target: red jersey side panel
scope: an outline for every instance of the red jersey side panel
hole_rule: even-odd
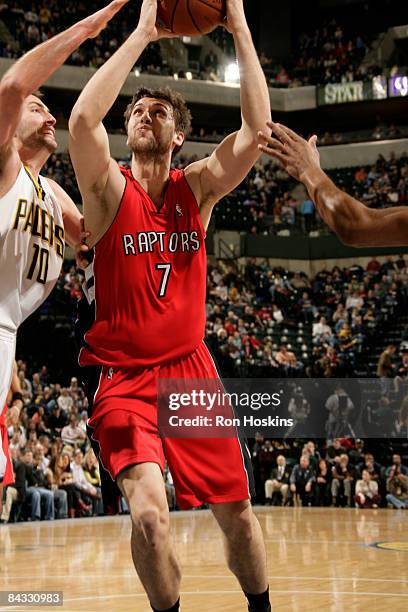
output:
[[[206,272],[205,234],[200,218],[198,205],[182,171],[171,170],[163,206],[158,212],[154,203],[128,170],[120,168],[126,179],[124,195],[116,217],[111,227],[96,246],[94,263],[96,320],[85,337],[86,346],[80,353],[80,365],[114,366],[123,368],[154,365],[192,352],[203,340],[205,331],[205,306]]]
[[[6,418],[8,409],[7,404],[5,404],[0,414],[0,483],[4,486],[10,485],[14,483],[14,476],[11,459],[10,457],[8,443],[8,434],[6,424]]]
[[[0,426],[6,426],[6,420],[8,407],[6,402],[0,412]]]

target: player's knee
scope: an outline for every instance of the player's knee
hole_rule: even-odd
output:
[[[245,511],[247,512],[232,515],[230,523],[224,530],[226,537],[235,541],[240,541],[241,543],[250,542],[254,536],[254,517],[250,511]]]
[[[165,513],[156,507],[152,506],[150,507],[144,507],[135,508],[131,514],[133,530],[134,536],[140,541],[152,548],[156,549],[163,545],[167,540],[169,525]]]

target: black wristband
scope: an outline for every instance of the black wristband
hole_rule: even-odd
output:
[[[22,401],[23,403],[23,397],[22,393],[18,392],[14,392],[12,398],[12,403],[13,403],[18,400]]]

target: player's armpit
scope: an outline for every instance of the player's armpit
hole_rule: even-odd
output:
[[[116,214],[122,197],[126,182],[116,161],[111,158],[110,153],[108,136],[102,122],[89,130],[85,119],[73,113],[70,120],[70,134],[69,149],[71,157],[83,202],[83,212],[86,229],[92,233],[91,247],[100,239],[112,222]]]
[[[81,242],[81,230],[82,232],[81,223],[82,215],[74,202],[61,186],[52,179],[47,179],[51,185],[57,199],[61,206],[63,218],[65,234],[65,238],[68,245],[74,248],[77,244]]]

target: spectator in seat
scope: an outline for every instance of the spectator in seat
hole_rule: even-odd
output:
[[[364,462],[364,440],[358,438],[355,441],[354,447],[351,448],[349,452],[349,460],[352,465],[357,466]]]
[[[343,326],[347,321],[348,319],[348,313],[345,307],[342,303],[339,303],[336,308],[336,310],[333,315],[332,318],[334,324],[334,329],[336,333],[339,333]]]
[[[86,440],[86,434],[83,430],[79,425],[78,419],[76,415],[72,414],[69,420],[69,424],[64,427],[61,432],[61,437],[64,443],[71,445],[83,445]]]
[[[290,471],[286,465],[286,458],[282,455],[278,455],[277,460],[277,468],[272,469],[270,479],[266,480],[265,485],[265,495],[266,505],[278,505],[278,501],[282,505],[286,505],[288,497]]]
[[[391,466],[387,468],[386,473],[387,478],[389,477],[391,472],[393,468],[399,468],[400,473],[404,475],[404,476],[408,476],[408,468],[404,465],[402,465],[401,456],[398,454],[394,454],[392,457],[392,464]]]
[[[83,466],[84,455],[80,449],[75,449],[73,456],[73,460],[71,463],[71,470],[74,484],[79,490],[84,501],[88,503],[88,497],[92,502],[93,515],[100,513],[100,504],[96,503],[101,500],[101,489],[91,484],[85,476]]]
[[[315,490],[316,504],[318,506],[330,506],[332,501],[331,492],[331,485],[332,479],[331,468],[328,462],[324,459],[320,459],[317,467],[316,476]]]
[[[52,492],[47,487],[47,479],[41,468],[37,469],[34,465],[32,451],[26,450],[23,456],[23,462],[26,468],[26,480],[27,484],[26,495],[26,499],[31,502],[31,521],[41,520],[41,505],[44,500],[45,507],[45,520],[54,520],[54,497]]]
[[[101,492],[101,479],[98,461],[92,448],[90,448],[87,452],[84,458],[83,467],[85,477],[90,484],[96,488],[99,494],[98,498],[92,502],[94,506],[96,514],[103,514],[103,506]]]
[[[358,170],[357,170],[354,176],[355,181],[359,183],[363,183],[366,181],[367,177],[367,173],[364,167],[362,167]]]
[[[92,508],[92,506],[86,503],[82,498],[80,490],[76,487],[73,481],[73,475],[71,469],[71,458],[69,452],[64,451],[50,462],[50,468],[53,472],[54,478],[54,483],[67,492],[68,510],[68,514],[69,518],[75,518],[76,512],[81,512],[89,515]]]
[[[327,321],[325,317],[321,317],[318,323],[314,323],[313,325],[313,329],[312,333],[313,337],[317,336],[324,335],[332,336],[333,334],[331,329],[329,325],[327,325]]]
[[[343,454],[344,454],[346,449],[342,446],[340,438],[335,438],[330,446],[328,446],[326,453],[326,458],[329,463],[334,464],[336,460],[336,458],[338,458]]]
[[[363,307],[364,303],[364,302],[363,298],[359,295],[357,291],[354,291],[347,297],[345,307],[348,311],[353,309],[356,308],[359,310]]]
[[[25,463],[19,459],[20,452],[15,448],[10,448],[10,453],[12,461],[15,482],[11,485],[7,486],[5,490],[5,502],[3,505],[0,521],[2,523],[8,523],[10,516],[12,507],[15,502],[24,502],[26,495],[26,470]],[[21,456],[23,455],[25,451],[21,451]]]
[[[332,468],[332,477],[333,477],[331,486],[332,500],[332,505],[337,506],[344,500],[346,501],[346,505],[350,507],[351,506],[352,486],[354,479],[354,475],[349,466],[349,459],[347,454],[342,454],[339,459]]]
[[[52,471],[47,467],[43,468],[43,462],[44,456],[42,451],[38,450],[34,452],[33,459],[33,475],[39,486],[48,490],[52,493],[54,500],[54,510],[53,517],[55,516],[60,519],[67,518],[68,514],[67,495],[66,491],[58,488],[58,487],[54,482]]]
[[[380,262],[375,258],[377,257],[373,257],[369,262],[366,269],[369,273],[373,274],[377,274],[381,270],[381,266]]]
[[[58,403],[53,408],[51,414],[48,419],[48,426],[51,431],[55,436],[60,436],[62,429],[66,426],[67,422],[67,416]]]
[[[306,289],[310,289],[311,288],[310,281],[304,276],[302,277],[300,273],[296,272],[295,271],[293,278],[291,279],[289,284],[291,289],[293,288],[294,290],[299,291]]]
[[[23,396],[23,400],[26,401],[31,401],[33,397],[32,388],[31,382],[26,378],[24,370],[20,370],[18,373],[18,377],[20,381],[21,391]]]
[[[385,350],[381,354],[377,366],[377,377],[379,377],[381,382],[381,386],[383,393],[387,394],[389,392],[391,385],[391,380],[394,375],[394,367],[392,359],[395,354],[396,350],[396,345],[388,345]]]
[[[382,466],[374,460],[374,456],[370,453],[366,453],[364,456],[364,462],[358,466],[359,473],[362,474],[363,470],[367,470],[370,474],[372,480],[374,480],[379,483],[382,471]]]
[[[317,314],[317,308],[313,304],[312,300],[311,300],[308,292],[304,292],[301,299],[299,301],[299,306],[301,307],[305,323],[310,323]]]
[[[357,480],[354,499],[357,507],[362,508],[378,508],[381,498],[378,492],[378,483],[372,479],[369,471],[365,469],[362,472],[362,479]]]
[[[65,387],[61,389],[61,394],[58,398],[57,401],[58,405],[64,413],[70,413],[74,402],[73,401],[72,397],[68,394],[68,390]]]
[[[311,440],[309,440],[304,446],[302,452],[302,453],[306,451],[307,450],[309,454],[309,457],[310,465],[314,472],[316,472],[317,466],[321,458],[321,456],[319,452],[316,447],[315,443]]]
[[[290,476],[290,490],[292,498],[296,501],[297,496],[300,499],[302,506],[312,506],[313,491],[313,487],[315,480],[315,476],[313,471],[310,466],[309,458],[305,455],[302,455],[299,464],[295,465]]]
[[[387,479],[387,493],[386,497],[387,503],[398,509],[408,509],[408,476],[404,475],[398,465],[393,465]]]
[[[293,352],[289,351],[285,345],[281,345],[278,351],[275,356],[275,360],[284,371],[288,375],[295,373],[301,370],[302,366],[297,360],[296,356]]]

